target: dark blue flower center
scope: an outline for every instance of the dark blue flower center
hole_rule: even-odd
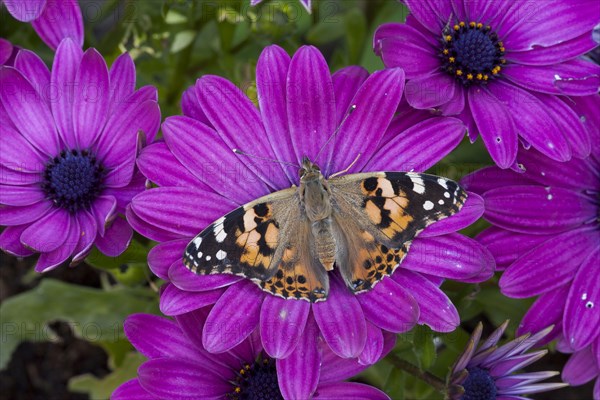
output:
[[[465,391],[461,400],[496,400],[497,389],[494,380],[486,369],[476,368],[468,368],[469,375],[463,385],[462,385]]]
[[[261,357],[252,364],[247,364],[242,367],[234,383],[234,391],[227,396],[228,399],[243,400],[284,400],[279,388],[275,363],[273,359]]]
[[[63,151],[46,165],[42,187],[49,199],[53,201],[56,205],[74,213],[81,209],[88,209],[93,201],[99,194],[102,189],[102,182],[105,175],[105,171],[103,167],[92,154],[85,150],[81,151],[75,150],[70,151]]]
[[[485,26],[481,23],[462,21],[453,26],[447,26],[443,32],[441,57],[443,69],[454,77],[466,87],[476,84],[482,84],[497,76],[502,69],[501,65],[505,64],[504,55],[505,50],[496,33],[492,31],[490,26]]]

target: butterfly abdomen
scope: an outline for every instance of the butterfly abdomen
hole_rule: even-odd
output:
[[[312,232],[315,242],[315,249],[320,262],[327,271],[332,270],[335,261],[336,249],[336,241],[333,234],[332,227],[332,222],[330,218],[326,218],[312,223]]]

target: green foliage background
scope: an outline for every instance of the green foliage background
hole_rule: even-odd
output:
[[[314,2],[312,14],[308,14],[298,1],[266,0],[259,7],[249,7],[249,1],[196,1],[182,0],[90,1],[80,1],[85,21],[85,48],[95,47],[102,53],[109,64],[124,51],[129,51],[137,66],[137,87],[149,84],[157,86],[163,117],[181,114],[179,102],[182,92],[204,74],[217,74],[230,79],[255,100],[254,72],[257,60],[263,48],[270,44],[279,44],[291,54],[302,44],[316,45],[326,57],[332,72],[348,65],[357,64],[371,71],[384,68],[382,62],[372,52],[372,36],[376,27],[385,22],[405,20],[407,9],[394,0],[327,0]],[[157,292],[161,283],[153,278],[146,265],[146,253],[153,244],[137,236],[128,251],[116,259],[110,259],[95,251],[80,268],[98,268],[103,276],[103,289],[88,288],[45,278],[33,289],[5,300],[0,306],[2,329],[2,351],[0,357],[0,369],[5,367],[15,347],[23,340],[52,340],[51,336],[34,334],[50,322],[59,319],[70,323],[76,335],[103,347],[109,355],[112,373],[101,380],[90,375],[74,377],[70,382],[71,390],[89,393],[92,399],[106,399],[115,387],[136,375],[136,368],[144,360],[123,337],[121,323],[127,315],[137,312],[159,313]],[[488,329],[508,318],[512,321],[508,332],[512,332],[531,302],[507,299],[499,293],[496,278],[480,285],[446,283],[443,287],[458,308],[464,324],[454,332],[446,335],[435,333],[425,326],[400,336],[392,355],[406,360],[443,378],[466,342],[469,332],[479,320],[488,321]],[[444,397],[428,386],[394,367],[389,356],[354,379],[383,388],[393,399],[440,399]],[[457,179],[474,170],[492,163],[480,142],[472,145],[465,139],[464,143],[433,169],[433,173]],[[53,52],[43,44],[30,26],[3,15],[0,35],[22,47],[34,50],[51,66]],[[464,232],[472,237],[487,225],[481,221]],[[96,327],[93,335],[85,329],[91,324]]]

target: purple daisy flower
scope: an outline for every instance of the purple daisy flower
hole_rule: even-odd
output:
[[[455,400],[495,399],[510,400],[520,400],[525,399],[522,395],[554,390],[568,385],[564,383],[537,383],[543,380],[558,375],[558,372],[550,371],[515,374],[512,373],[535,362],[547,354],[547,350],[540,350],[530,353],[526,353],[550,332],[551,328],[545,329],[534,335],[526,334],[498,347],[498,343],[508,325],[508,320],[493,332],[488,339],[479,346],[483,325],[479,323],[472,335],[462,355],[456,362],[452,369],[448,379],[450,386],[450,399]]]
[[[81,48],[83,44],[84,34],[82,14],[79,6],[77,0],[3,0],[2,2],[10,14],[16,19],[23,22],[30,22],[35,30],[43,41],[52,49],[56,49],[64,38],[71,38]]]
[[[135,66],[127,53],[118,57],[109,71],[102,56],[93,48],[84,52],[68,37],[59,45],[51,72],[38,56],[27,50],[19,51],[13,67],[0,66],[0,122],[3,131],[0,140],[0,224],[6,227],[0,235],[0,248],[19,257],[41,252],[35,269],[40,272],[54,268],[69,258],[76,264],[87,255],[94,244],[104,254],[114,257],[126,249],[132,236],[132,230],[124,218],[119,217],[133,196],[145,188],[145,179],[135,167],[135,160],[142,140],[152,141],[161,123],[156,89],[150,86],[135,90]]]
[[[486,205],[484,217],[494,225],[480,234],[477,239],[488,247],[496,259],[498,268],[505,270],[500,282],[500,288],[506,296],[518,298],[539,296],[520,323],[519,332],[536,331],[549,324],[555,324],[553,331],[547,336],[546,341],[559,337],[560,350],[566,352],[581,352],[571,358],[569,370],[580,368],[578,360],[592,360],[586,356],[594,347],[596,356],[600,330],[600,314],[597,310],[600,300],[600,276],[597,269],[600,264],[600,229],[598,217],[600,213],[600,119],[597,111],[600,106],[600,95],[574,98],[575,108],[583,115],[587,115],[586,124],[589,129],[593,147],[590,155],[586,160],[574,159],[565,163],[552,161],[533,149],[520,151],[524,172],[503,171],[495,167],[484,168],[465,178],[464,182],[469,189],[482,194]],[[567,372],[567,381],[578,384],[585,375],[590,380],[598,371],[590,368],[584,376]],[[580,365],[594,365],[590,361]]]
[[[405,71],[407,80],[406,97],[410,105],[419,109],[434,109],[446,115],[458,115],[466,124],[472,142],[480,135],[496,165],[502,168],[515,168],[519,140],[525,148],[533,147],[554,160],[567,161],[573,156],[584,159],[589,153],[591,144],[589,136],[573,110],[567,97],[597,94],[600,84],[600,67],[580,57],[598,45],[592,38],[592,30],[600,21],[600,4],[593,0],[550,1],[540,2],[503,0],[494,1],[406,0],[410,12],[405,24],[392,23],[379,26],[374,38],[374,49],[388,67],[402,67]]]
[[[562,376],[563,380],[573,386],[582,385],[594,379],[596,379],[593,391],[594,400],[600,400],[600,335],[591,345],[581,350],[574,353],[569,359],[563,369]]]
[[[340,358],[333,353],[314,336],[306,335],[302,345],[304,357],[302,362],[314,367],[303,372],[299,365],[287,360],[274,360],[264,351],[257,331],[229,351],[217,355],[209,353],[203,348],[200,334],[208,314],[208,307],[179,317],[176,322],[154,315],[140,314],[129,316],[124,325],[125,333],[135,348],[149,359],[138,368],[138,377],[121,385],[111,396],[112,400],[151,399],[197,399],[201,395],[201,399],[252,399],[256,398],[281,399],[335,399],[346,398],[372,400],[390,398],[382,392],[368,385],[342,381],[351,377],[367,367],[354,360]],[[386,333],[383,345],[383,354],[387,354],[394,346],[396,336]],[[282,375],[282,369],[297,369],[295,376]],[[309,392],[304,391],[305,381],[313,383]],[[312,323],[306,326],[306,330],[317,330],[316,326]]]
[[[301,5],[306,9],[309,14],[311,13],[311,6],[312,0],[298,0]],[[255,6],[262,2],[264,0],[251,0],[250,4],[252,5],[250,6]]]
[[[181,315],[214,303],[202,335],[204,348],[213,353],[228,351],[240,343],[258,327],[265,352],[273,358],[284,358],[310,369],[302,360],[304,350],[296,345],[308,334],[305,327],[316,322],[319,333],[339,357],[356,358],[366,364],[375,362],[383,352],[382,330],[401,332],[409,330],[417,323],[426,324],[438,331],[452,331],[459,323],[458,312],[438,286],[446,278],[472,282],[485,280],[493,274],[494,260],[481,244],[456,232],[478,219],[483,211],[481,197],[471,194],[461,212],[428,228],[414,241],[407,257],[393,275],[385,278],[371,291],[353,296],[336,272],[329,274],[331,286],[327,301],[312,304],[306,301],[287,300],[262,292],[252,281],[229,275],[199,276],[188,270],[182,263],[183,252],[191,239],[212,222],[239,206],[266,194],[298,184],[298,171],[283,164],[260,161],[234,154],[232,148],[242,149],[248,153],[294,163],[306,156],[314,158],[353,104],[356,108],[340,129],[333,143],[324,150],[320,160],[326,175],[344,169],[361,153],[349,172],[391,170],[427,170],[456,146],[464,133],[464,125],[456,118],[437,117],[410,108],[393,118],[401,99],[403,74],[399,68],[376,72],[371,76],[361,67],[347,67],[331,75],[323,56],[315,47],[299,48],[292,60],[281,47],[271,46],[264,50],[257,64],[257,85],[260,110],[231,82],[217,76],[205,76],[183,94],[182,106],[185,116],[170,117],[163,124],[164,141],[145,148],[137,162],[140,170],[159,187],[136,196],[127,211],[128,220],[139,233],[160,243],[149,252],[148,261],[153,272],[167,282],[161,296],[161,311],[168,315]],[[292,376],[300,371],[283,368],[281,374]]]

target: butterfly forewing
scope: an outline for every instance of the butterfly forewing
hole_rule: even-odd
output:
[[[466,200],[467,194],[456,182],[443,178],[427,174],[392,172],[382,172],[369,174],[356,174],[333,179],[329,181],[336,208],[334,215],[339,239],[337,265],[348,287],[355,292],[362,292],[370,289],[386,275],[390,275],[406,255],[415,236],[430,224],[454,214],[460,209]]]
[[[314,244],[311,237],[308,222],[301,212],[297,189],[287,189],[266,196],[238,208],[211,224],[188,244],[184,257],[184,263],[191,271],[201,275],[222,273],[238,275],[251,279],[265,291],[284,298],[302,298],[312,301],[325,298],[328,290],[328,279],[326,273],[319,264],[314,254]]]

